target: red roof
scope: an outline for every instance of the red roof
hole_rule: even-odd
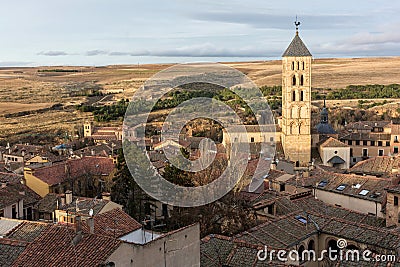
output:
[[[65,162],[46,167],[35,169],[33,175],[47,184],[52,185],[64,182],[68,178],[78,178],[85,174],[98,175],[110,175],[113,170],[114,170],[115,166],[112,159],[103,157],[83,157],[85,158],[69,160]]]
[[[120,209],[116,208],[109,211],[94,216],[94,234],[97,235],[112,237],[117,238],[125,235],[142,227],[142,225],[131,217],[126,213]],[[86,220],[82,225],[82,229],[87,232],[89,232],[89,227]]]
[[[74,229],[63,226],[52,226],[45,231],[33,242],[26,247],[12,266],[30,266],[32,267],[36,266],[40,267],[45,266],[98,266],[106,261],[109,256],[114,252],[121,243],[120,240],[115,239],[104,236],[93,235],[89,234],[83,234],[82,239],[75,246],[72,241],[76,235]]]

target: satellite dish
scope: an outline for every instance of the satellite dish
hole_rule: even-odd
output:
[[[89,212],[89,216],[91,216],[92,218],[94,211],[93,213],[93,209],[90,209]]]

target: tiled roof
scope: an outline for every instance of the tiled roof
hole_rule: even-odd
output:
[[[394,157],[386,156],[377,156],[379,157],[375,157],[362,161],[361,161],[354,165],[349,171],[352,173],[366,174],[377,175],[391,174],[393,169],[398,169],[400,166],[400,157],[398,156]]]
[[[378,227],[385,227],[385,219],[370,215],[357,212],[343,208],[327,204],[311,196],[309,197],[305,197],[290,201],[296,206],[298,210],[302,210],[306,212],[312,211],[329,217],[336,218],[341,218],[347,221],[357,222],[368,225]]]
[[[358,141],[356,140],[363,141],[363,140],[370,141],[390,141],[391,137],[391,135],[390,134],[382,133],[356,133],[352,132],[354,133],[347,133],[339,137],[341,138],[338,139],[343,140],[353,140]]]
[[[35,206],[35,210],[36,208],[39,212],[50,213],[51,213],[57,209],[57,200],[61,203],[59,195],[58,195],[54,193],[48,193],[43,199],[39,200]]]
[[[113,171],[115,166],[112,159],[103,157],[85,157],[81,159],[74,159],[63,163],[59,163],[48,167],[44,167],[40,168],[34,170],[34,176],[38,178],[47,184],[52,185],[64,182],[68,177],[66,169],[71,179],[81,177],[86,174],[97,175],[109,175]]]
[[[279,262],[274,258],[272,262],[269,261],[269,254],[268,256],[268,260],[264,261],[258,261],[257,252],[265,247],[257,244],[252,244],[239,239],[218,235],[209,235],[202,239],[200,247],[201,257],[201,266],[214,267],[228,266],[231,267],[240,267],[247,266],[245,267],[278,266],[286,266],[281,262]]]
[[[298,57],[305,56],[312,56],[308,49],[301,39],[297,33],[286,50],[283,54],[282,57],[295,57],[300,56]]]
[[[63,226],[55,226],[53,225],[46,230],[33,242],[27,246],[14,263],[13,266],[23,267],[28,266],[32,267],[53,266],[98,266],[106,261],[106,260],[115,250],[121,243],[119,240],[103,236],[88,234],[83,234],[82,239],[75,246],[72,241],[76,234],[74,229]]]
[[[120,237],[138,229],[139,229],[143,226],[120,209],[113,209],[111,210],[94,216],[94,234],[102,236],[106,236],[116,238]],[[82,229],[87,232],[89,232],[88,222],[84,221],[82,224]]]
[[[0,186],[0,209],[16,203],[22,199],[23,199],[24,205],[25,206],[33,204],[40,200],[40,196],[35,193],[35,192],[25,185],[24,185],[20,183],[8,183],[4,188]]]
[[[79,211],[84,213],[88,213],[91,208],[93,210],[93,214],[95,215],[101,212],[105,205],[110,202],[109,200],[97,199],[93,198],[79,197],[75,197],[74,195],[72,202],[69,204],[61,205],[60,201],[59,203],[60,205],[59,209],[62,210],[67,210],[72,213],[76,212],[76,208],[77,206]]]
[[[311,235],[317,232],[316,226],[312,223],[305,224],[295,218],[298,215],[305,216],[304,212],[299,212],[297,213],[292,213],[280,218],[268,221],[255,227],[236,236],[237,239],[243,240],[247,242],[252,244],[267,245],[271,247],[284,249],[292,247],[297,244],[302,240]]]
[[[287,183],[300,185],[304,187],[314,187],[318,189],[351,196],[371,201],[382,203],[386,194],[385,188],[391,185],[391,179],[380,178],[371,176],[363,176],[351,174],[343,174],[324,171],[316,168],[309,177],[301,177],[297,182],[295,178],[293,178]],[[368,190],[367,194],[363,195],[360,194],[362,190]],[[337,188],[342,185],[344,186],[343,190],[337,190]],[[318,184],[323,181],[327,183],[322,186]]]
[[[0,218],[0,239],[5,236],[16,227],[22,223],[22,221],[18,220],[4,218]]]
[[[8,233],[6,237],[10,239],[24,241],[28,242],[32,242],[44,231],[51,226],[49,224],[37,222],[24,221],[20,224],[10,232]]]
[[[14,262],[24,250],[27,244],[27,243],[19,241],[11,240],[3,238],[0,238],[0,266],[5,267],[11,266]]]
[[[324,141],[319,145],[322,147],[347,147],[349,146],[340,141],[332,137],[330,137]]]
[[[374,246],[390,250],[395,251],[400,243],[400,233],[393,231],[390,229],[379,227],[375,227],[368,225],[355,221],[350,221],[340,218],[336,218],[319,214],[313,212],[309,212],[311,217],[320,228],[322,232],[346,239],[356,241],[356,242]]]
[[[0,181],[4,181],[10,183],[20,183],[23,178],[23,175],[20,175],[12,173],[0,172]]]
[[[387,126],[392,122],[388,121],[357,121],[359,122],[354,122],[347,125],[346,128],[348,130],[371,130],[375,127],[377,127],[382,128]]]

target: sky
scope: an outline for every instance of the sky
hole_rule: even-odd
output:
[[[297,14],[300,23],[300,35],[315,58],[350,57],[400,56],[400,1],[342,0],[331,1],[315,0],[303,0],[299,1],[287,0],[272,1],[250,0],[72,0],[65,1],[56,0],[16,0],[2,2],[0,21],[0,66],[31,66],[74,65],[97,66],[117,64],[125,64],[242,61],[279,59],[295,34],[294,22]]]

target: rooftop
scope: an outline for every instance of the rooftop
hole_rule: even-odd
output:
[[[49,185],[52,185],[64,182],[68,178],[77,178],[82,176],[86,174],[97,175],[110,175],[114,168],[115,167],[112,159],[105,157],[82,157],[84,158],[71,160],[61,163],[55,164],[51,166],[38,168],[33,170],[34,174],[33,175]]]
[[[297,33],[296,34],[295,36],[286,50],[283,54],[282,57],[297,57],[308,56],[312,56],[308,49],[301,39]]]

